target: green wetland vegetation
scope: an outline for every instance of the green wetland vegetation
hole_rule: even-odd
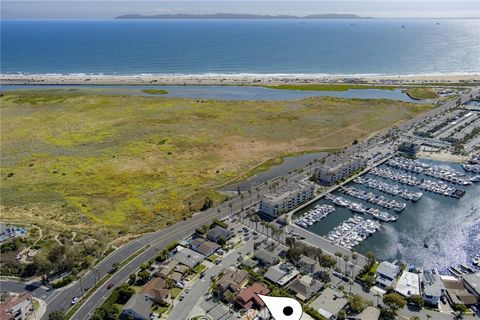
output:
[[[219,187],[239,178],[245,178],[278,162],[281,155],[336,149],[349,145],[356,139],[361,139],[425,112],[434,106],[386,100],[365,100],[318,97],[295,101],[230,101],[92,94],[63,91],[19,91],[5,92],[1,99],[1,209],[5,222],[39,226],[45,238],[38,242],[40,250],[48,250],[63,240],[69,246],[102,236],[102,242],[120,243],[137,234],[154,230],[188,217],[203,206],[207,197],[216,205],[226,198],[216,191]]]
[[[143,89],[142,92],[148,94],[157,95],[168,94],[168,91],[163,89]]]

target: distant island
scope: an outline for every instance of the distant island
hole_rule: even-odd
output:
[[[266,15],[244,14],[222,13],[217,13],[215,14],[170,14],[148,15],[132,14],[122,15],[114,18],[117,19],[373,19],[370,17],[363,17],[353,14],[325,14],[309,15],[301,17],[302,16],[284,15]]]

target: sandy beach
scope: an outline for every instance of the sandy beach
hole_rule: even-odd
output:
[[[62,75],[56,74],[26,75],[0,74],[0,83],[4,85],[39,84],[52,85],[56,84],[67,85],[152,85],[156,84],[175,85],[261,85],[294,84],[337,83],[366,83],[383,85],[388,84],[403,84],[401,85],[428,83],[451,83],[480,81],[480,74],[436,74],[387,76],[373,75],[354,75],[350,76],[342,75],[323,75],[303,74],[299,75],[293,74],[265,74],[261,75],[253,74],[230,74],[226,75],[220,74],[182,75],[92,75],[82,74]]]

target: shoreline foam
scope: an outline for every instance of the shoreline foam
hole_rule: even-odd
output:
[[[480,73],[456,73],[434,74],[420,74],[392,75],[370,74],[337,75],[325,74],[252,74],[248,73],[230,74],[216,74],[212,73],[202,74],[148,74],[126,75],[86,74],[81,73],[69,74],[0,74],[0,85],[46,84],[51,85],[57,84],[62,85],[83,85],[87,84],[96,85],[133,85],[137,84],[150,85],[230,85],[234,84],[241,85],[260,85],[293,84],[338,83],[360,83],[383,84],[410,84],[433,83],[452,83],[480,81]]]

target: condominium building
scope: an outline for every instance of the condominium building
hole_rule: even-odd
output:
[[[293,183],[291,183],[271,193],[264,195],[260,203],[260,211],[270,216],[275,218],[282,214],[292,210],[301,204],[313,198],[315,188],[314,183],[307,180],[303,180]]]
[[[324,184],[331,185],[346,178],[350,176],[357,171],[365,167],[367,163],[366,159],[362,157],[352,156],[354,157],[334,157],[328,160],[318,168],[314,169],[314,178],[318,181]]]

